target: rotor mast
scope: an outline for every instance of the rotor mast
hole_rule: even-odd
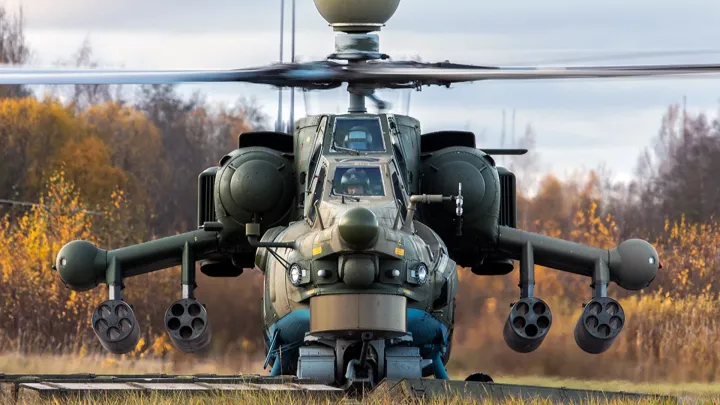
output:
[[[379,52],[379,37],[377,33],[393,15],[399,6],[400,0],[357,0],[353,2],[347,2],[332,0],[314,0],[315,5],[319,12],[337,33],[335,39],[335,52],[327,59],[343,60],[351,64],[362,64],[375,60],[387,59],[389,57]],[[388,109],[390,104],[375,97],[373,88],[366,88],[356,85],[348,85],[349,100],[348,113],[367,113],[365,98],[369,98],[374,102],[380,111]]]

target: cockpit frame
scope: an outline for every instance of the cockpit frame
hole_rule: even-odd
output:
[[[315,226],[319,207],[322,201],[334,204],[353,204],[366,205],[394,203],[400,212],[400,218],[404,219],[412,187],[407,171],[407,161],[410,157],[403,154],[411,152],[401,146],[401,137],[406,135],[400,133],[398,124],[397,117],[384,114],[348,114],[339,116],[323,116],[317,123],[316,129],[305,141],[309,150],[305,159],[308,159],[307,174],[303,173],[304,181],[304,196],[302,206],[304,220],[311,226]],[[337,122],[344,119],[366,120],[376,122],[381,131],[381,141],[384,151],[358,151],[338,150],[333,147]],[[376,166],[380,168],[384,195],[359,195],[360,200],[332,192],[336,168],[347,166],[363,167]]]
[[[344,155],[348,154],[363,155],[384,155],[392,152],[387,149],[391,139],[387,139],[389,133],[386,120],[377,115],[343,115],[333,117],[326,129],[325,133],[331,135],[326,137],[325,147],[324,151],[330,155]],[[379,137],[382,144],[382,150],[356,150],[357,154],[344,148],[336,148],[335,142],[336,140],[336,130],[338,126],[338,122],[343,120],[353,120],[370,121],[377,124],[380,129]],[[344,147],[343,143],[337,146]]]

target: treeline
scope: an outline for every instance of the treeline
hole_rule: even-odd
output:
[[[251,128],[252,122],[248,119],[244,104],[238,107],[212,106],[198,98],[183,100],[171,86],[142,87],[132,103],[109,99],[79,108],[74,97],[67,104],[52,96],[0,99],[0,143],[4,146],[0,151],[0,188],[3,192],[3,198],[22,201],[34,201],[39,198],[42,187],[53,172],[63,168],[68,178],[82,190],[85,202],[92,208],[105,202],[112,191],[119,186],[137,209],[132,219],[145,230],[136,237],[166,236],[177,231],[191,230],[195,225],[197,188],[195,178],[207,167],[216,165],[222,156],[237,145],[237,134]]]
[[[233,106],[208,102],[202,93],[195,93],[190,97],[182,97],[172,85],[135,86],[75,85],[35,89],[24,86],[0,86],[0,163],[0,198],[15,201],[37,201],[43,187],[52,173],[63,167],[66,176],[83,192],[83,201],[92,207],[105,203],[115,188],[121,188],[135,209],[131,221],[136,224],[134,238],[145,239],[193,229],[196,225],[196,177],[206,168],[217,164],[221,157],[236,146],[238,134],[251,128],[259,129],[267,125],[268,117],[262,113],[253,99],[239,98]],[[33,54],[25,38],[21,18],[10,15],[0,6],[0,63],[21,65],[27,63]],[[73,57],[58,63],[63,66],[92,67],[98,65],[93,59],[91,46],[86,40]]]
[[[87,239],[107,249],[195,228],[197,175],[235,147],[238,133],[267,126],[267,119],[252,101],[240,99],[236,106],[211,105],[199,94],[183,99],[172,86],[146,86],[129,95],[127,88],[100,86],[57,87],[46,93],[20,86],[4,86],[0,92],[0,199],[39,202],[38,206],[7,205],[0,226],[0,301],[6,315],[0,318],[0,350],[85,353],[102,351],[89,325],[91,310],[107,296],[102,287],[82,294],[69,291],[50,268],[59,249],[70,240]],[[589,279],[539,268],[535,293],[549,303],[554,312],[553,330],[537,352],[522,357],[510,351],[502,341],[502,326],[511,302],[518,296],[517,272],[501,277],[477,277],[462,268],[451,368],[477,371],[613,378],[720,379],[720,348],[713,337],[720,333],[717,320],[720,271],[720,228],[716,220],[720,203],[720,121],[703,115],[684,115],[678,106],[670,106],[665,117],[659,117],[659,132],[652,144],[639,156],[637,177],[629,184],[613,184],[603,170],[581,173],[571,180],[536,176],[542,157],[535,154],[531,128],[516,146],[530,148],[530,154],[512,159],[509,165],[519,178],[519,224],[523,229],[612,249],[623,239],[638,237],[650,240],[658,248],[663,266],[652,288],[636,294],[611,286],[610,295],[621,300],[628,314],[628,326],[611,350],[600,356],[585,355],[575,345],[571,332],[582,304],[590,298]],[[252,271],[234,279],[211,279],[199,274],[197,298],[207,305],[214,332],[210,357],[263,358],[260,302],[263,278]],[[179,270],[173,269],[126,280],[125,298],[134,305],[144,336],[133,357],[147,356],[188,358],[171,348],[161,321],[168,305],[179,297]],[[23,64],[31,53],[24,39],[21,23],[0,11],[0,61]],[[90,46],[85,43],[67,65],[88,66],[93,64]],[[586,368],[588,360],[599,367]]]

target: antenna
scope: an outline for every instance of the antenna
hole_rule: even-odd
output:
[[[506,113],[504,109],[502,111],[502,122],[501,139],[500,143],[502,148],[506,147],[505,146],[506,125]],[[503,156],[502,159],[504,165],[505,161],[504,157]]]
[[[407,92],[406,104],[405,109],[405,115],[409,115],[411,98],[412,94],[412,90],[408,89]]]
[[[513,147],[517,146],[516,143],[515,127],[516,117],[516,112],[514,108],[512,111],[511,136],[511,146]]]
[[[686,104],[687,100],[685,94],[683,97],[683,122],[682,120],[683,129],[682,127],[683,142],[687,143],[688,139],[686,138],[688,137],[687,132],[686,126],[687,114]]]
[[[305,111],[305,115],[308,116],[310,115],[310,110],[308,96],[308,91],[304,89],[302,90],[304,105]]]
[[[295,64],[295,45],[296,23],[296,1],[292,0],[292,14],[291,21],[292,19],[291,36],[291,62]],[[295,88],[291,86],[290,91],[290,117],[288,125],[288,133],[292,133],[294,129],[294,125],[295,95]]]
[[[280,38],[279,47],[280,45],[279,54],[280,58],[279,62],[282,63],[283,61],[283,51],[284,29],[284,18],[285,0],[281,0],[280,21]],[[278,90],[278,112],[276,124],[276,131],[281,132],[283,127],[282,122],[282,94],[283,90],[281,86]]]

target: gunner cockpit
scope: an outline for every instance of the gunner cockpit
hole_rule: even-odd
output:
[[[379,167],[375,166],[357,166],[355,167],[338,167],[335,173],[333,185],[333,190],[335,194],[343,195],[366,196],[385,196],[381,172]]]

